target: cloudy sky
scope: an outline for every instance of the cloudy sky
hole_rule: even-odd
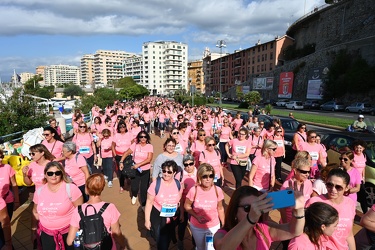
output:
[[[258,40],[265,43],[278,35],[284,35],[289,25],[306,13],[310,12],[315,6],[322,6],[325,0],[167,0],[33,0],[0,0],[0,76],[3,81],[9,81],[14,69],[17,73],[26,72],[34,72],[37,65],[66,64],[79,66],[79,61],[82,55],[93,53],[98,49],[111,50],[122,50],[130,52],[141,53],[143,41],[171,40],[187,43],[189,47],[189,60],[200,59],[206,46],[216,53],[220,51],[215,47],[217,40],[225,40],[227,44],[226,52],[231,53],[236,49],[252,47]]]

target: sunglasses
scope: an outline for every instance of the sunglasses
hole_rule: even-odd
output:
[[[125,125],[121,125],[118,127],[122,128],[126,128],[126,126]]]
[[[52,134],[43,134],[43,136],[50,136]]]
[[[306,129],[306,127],[301,127],[301,129]]]
[[[215,146],[215,144],[207,144],[208,147],[213,146]]]
[[[239,135],[246,136],[246,134],[240,133],[239,134]]]
[[[203,119],[203,121],[207,120],[209,119]]]
[[[57,176],[61,176],[62,175],[62,171],[54,171],[56,172],[50,171],[48,171],[46,172],[47,176],[52,177],[53,175]]]
[[[344,160],[344,162],[346,162],[350,160],[347,158],[339,157],[340,162],[341,161]]]
[[[171,134],[176,135],[174,134],[179,134],[179,132],[174,132]]]
[[[79,128],[86,128],[86,126],[79,126]]]
[[[162,174],[163,173],[173,174],[173,171],[167,170],[162,170]]]
[[[250,212],[251,206],[252,205],[240,205],[237,207],[242,207],[245,212],[248,213]]]
[[[341,191],[345,188],[339,185],[336,185],[330,182],[328,182],[327,184],[326,182],[326,187],[329,189],[335,188],[337,191]]]
[[[139,136],[139,139],[143,138],[147,138],[147,136],[143,135],[144,136]]]
[[[283,132],[281,130],[279,131],[279,129],[277,132]]]
[[[213,174],[209,174],[211,175],[204,175],[203,174],[202,179],[208,179],[208,178],[212,179],[216,176]]]
[[[206,136],[206,134],[199,134],[199,136]]]
[[[276,148],[269,148],[270,150],[275,151],[278,149]]]
[[[28,154],[31,156],[35,156],[35,152],[32,152]]]
[[[317,137],[315,136],[310,136],[310,138],[314,139],[315,138]]]
[[[193,166],[194,164],[194,162],[189,162],[191,163],[184,163],[185,168],[186,167],[189,166]]]
[[[302,174],[310,174],[311,170],[302,170],[297,168],[296,170]]]

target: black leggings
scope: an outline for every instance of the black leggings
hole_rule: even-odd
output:
[[[140,194],[141,206],[145,206],[147,197],[147,190],[149,185],[150,177],[150,170],[143,170],[141,174],[139,171],[136,171],[136,175],[135,178],[131,179],[131,193],[133,197],[137,197],[139,191],[140,189]]]
[[[173,221],[167,224],[166,222],[166,218],[164,217],[160,217],[160,212],[161,211],[157,210],[153,205],[150,217],[151,225],[151,234],[152,236],[155,240],[157,244],[157,249],[160,250],[168,250],[169,248],[170,243],[172,239],[173,235],[175,235],[175,222]]]
[[[225,144],[226,146],[227,142],[220,142],[219,145],[219,147],[221,155],[221,162],[222,162],[226,163],[228,158],[228,157],[227,153],[225,149]]]
[[[56,249],[56,245],[54,239],[54,237],[47,234],[42,231],[41,234],[41,240],[42,248],[43,250],[47,250]],[[66,241],[68,233],[61,235],[63,236],[64,244],[66,250],[74,250],[74,246],[68,246],[66,243]]]
[[[283,156],[279,156],[281,157],[275,157],[276,164],[275,167],[275,175],[277,180],[281,179],[281,175],[282,165]]]
[[[236,183],[236,189],[240,187],[242,184],[242,180],[244,177],[246,173],[246,166],[243,166],[231,164],[231,166],[230,164]]]
[[[367,194],[365,190],[365,185],[362,183],[361,182],[360,189],[357,195],[358,195],[358,197],[357,199],[360,204],[361,208],[363,212],[364,215],[368,210],[368,206],[366,198]]]

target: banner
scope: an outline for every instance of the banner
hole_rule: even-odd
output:
[[[293,85],[294,79],[294,73],[292,72],[284,72],[280,73],[279,83],[279,87],[278,96],[280,98],[291,98],[292,96]]]
[[[272,77],[264,77],[262,78],[254,78],[253,81],[253,90],[272,90],[273,88],[273,84],[274,78]]]
[[[307,93],[306,98],[309,99],[321,99],[323,98],[324,84],[322,80],[322,70],[320,69],[314,69],[309,72],[308,81]]]

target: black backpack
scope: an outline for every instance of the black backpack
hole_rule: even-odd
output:
[[[111,234],[107,230],[104,224],[102,214],[105,210],[108,207],[109,203],[105,203],[101,208],[97,214],[95,207],[90,204],[89,203],[85,209],[85,214],[83,214],[81,205],[78,206],[78,211],[81,218],[79,225],[82,231],[81,238],[81,249],[98,250],[106,250],[112,248],[112,241]],[[91,206],[95,213],[92,215],[87,215],[87,209]]]

